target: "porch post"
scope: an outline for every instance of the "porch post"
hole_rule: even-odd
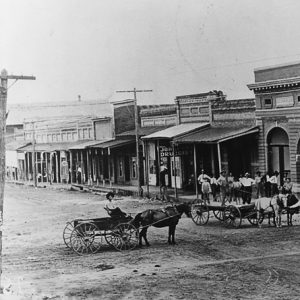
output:
[[[48,154],[46,151],[45,154],[46,160],[45,158],[46,166],[46,175],[45,173],[46,177],[46,181],[48,184]]]
[[[215,158],[214,149],[214,145],[209,146],[211,147],[211,154],[212,168],[212,172],[216,177],[215,170]]]
[[[77,158],[76,163],[76,168],[77,166],[76,173],[76,178],[75,179],[77,180],[75,180],[78,185],[78,175],[77,170],[79,166],[79,150],[76,150],[76,160]],[[82,170],[81,164],[80,167]],[[82,177],[82,173],[81,176]],[[82,178],[80,179],[82,180]]]
[[[148,141],[145,141],[144,143],[145,149],[144,147],[145,151],[145,164],[146,180],[146,185],[147,193],[147,197],[149,197],[149,154],[148,145]]]
[[[220,144],[218,141],[217,146],[218,158],[219,168],[219,172],[220,174],[222,170],[221,159],[221,153],[220,148]]]
[[[197,177],[197,173],[198,175],[197,168],[197,158],[196,149],[196,145],[194,142],[193,146],[194,150],[194,179],[195,185],[196,197],[198,200],[199,196],[198,186]]]
[[[29,159],[29,153],[31,152],[26,152],[26,154],[25,152],[27,165],[26,170],[26,177],[27,181],[29,181],[29,177],[30,179],[29,174],[30,170]]]
[[[44,154],[44,152],[41,152],[40,155],[40,159],[41,173],[40,172],[41,176],[41,182],[44,182],[43,169]]]
[[[85,182],[85,170],[86,168],[84,164],[83,154],[83,150],[80,151],[81,159],[81,167],[82,171],[81,174],[82,172],[81,177],[81,184],[84,184]]]
[[[157,164],[158,180],[158,186],[160,187],[161,180],[160,175],[160,162],[161,164],[160,159],[160,144],[158,139],[157,141],[157,145],[156,143],[157,149]]]
[[[177,189],[176,176],[177,178],[176,174],[177,176],[176,172],[175,157],[175,145],[174,140],[172,144],[173,148],[173,161],[174,177],[174,187],[175,199],[178,200]]]
[[[70,177],[70,183],[73,184],[73,154],[71,149],[70,152],[70,171],[71,169],[70,174],[71,179]]]
[[[56,150],[55,155],[56,170],[56,183],[57,183],[61,182],[59,180],[59,170],[58,157],[58,153]]]
[[[90,167],[89,155],[89,151],[87,148],[86,152],[87,162],[87,175],[88,185],[91,185],[90,178],[90,170],[91,172]]]

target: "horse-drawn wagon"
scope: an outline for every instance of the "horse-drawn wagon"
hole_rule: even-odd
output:
[[[139,235],[138,230],[129,222],[133,219],[130,217],[116,218],[106,217],[102,218],[82,219],[76,219],[70,222],[67,222],[63,232],[63,239],[66,246],[78,254],[96,253],[103,247],[104,241],[119,251],[133,249],[138,245],[138,239]]]
[[[243,219],[247,219],[251,225],[258,225],[257,213],[254,202],[250,204],[244,205],[235,205],[231,204],[225,205],[212,205],[208,204],[201,200],[195,200],[192,205],[191,212],[191,217],[195,224],[200,225],[205,225],[208,223],[209,219],[212,215],[217,219],[223,222],[226,227],[240,227]]]

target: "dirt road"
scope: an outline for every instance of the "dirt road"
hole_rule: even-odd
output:
[[[284,226],[278,229],[265,224],[261,230],[244,221],[240,229],[226,229],[215,219],[211,219],[206,227],[196,226],[186,215],[181,219],[176,231],[177,246],[167,245],[167,228],[158,229],[150,228],[148,232],[150,247],[129,251],[119,252],[106,245],[100,253],[83,256],[79,256],[66,248],[62,239],[62,233],[66,222],[76,218],[107,217],[103,205],[104,196],[85,193],[10,185],[6,185],[4,210],[3,247],[3,273],[4,299],[174,299],[299,299],[300,291],[300,224],[297,219],[294,227]],[[148,208],[164,207],[163,203],[129,198],[125,198],[116,202],[124,210],[134,214]]]

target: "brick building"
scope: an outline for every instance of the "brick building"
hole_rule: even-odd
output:
[[[256,122],[260,129],[259,134],[258,162],[263,172],[271,172],[278,171],[280,175],[279,178],[281,184],[284,177],[290,177],[294,184],[295,191],[299,191],[300,185],[300,146],[299,142],[300,122],[300,62],[261,68],[254,70],[255,82],[247,87],[254,92],[256,104]]]
[[[183,189],[198,189],[195,180],[203,168],[207,174],[215,174],[217,177],[222,169],[231,172],[237,177],[247,171],[254,174],[258,167],[258,128],[255,122],[255,99],[226,100],[222,91],[213,91],[213,92],[181,96],[176,97],[175,101],[177,114],[176,125],[142,138],[147,149],[146,158],[149,164],[148,175],[150,185],[158,185],[160,180],[158,171],[152,175],[151,170],[158,170],[160,165],[164,164],[168,169],[166,180],[168,186]]]

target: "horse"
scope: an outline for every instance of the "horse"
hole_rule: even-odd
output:
[[[142,248],[142,237],[144,239],[146,246],[150,246],[150,245],[147,239],[147,231],[150,225],[159,228],[165,227],[169,226],[168,243],[174,245],[175,245],[175,230],[178,223],[183,213],[190,217],[190,204],[186,203],[182,203],[177,205],[169,206],[163,209],[149,209],[137,214],[131,223],[133,225],[137,228],[143,227],[142,228],[139,234],[139,244]]]
[[[287,222],[288,226],[292,226],[292,219],[293,215],[299,211],[299,206],[295,205],[296,204],[300,201],[299,200],[294,194],[290,194],[286,195],[280,194],[277,201],[280,208],[279,213],[279,217],[280,227],[281,225],[281,215],[284,209],[286,210],[287,214]]]
[[[270,213],[273,213],[273,221],[276,227],[277,227],[281,226],[281,222],[279,220],[279,212],[280,208],[278,204],[279,199],[279,195],[275,195],[271,198],[263,197],[255,200],[255,209],[257,213],[258,226],[261,228],[262,223],[265,213],[268,213],[268,216],[270,216]],[[270,225],[270,220],[269,223]]]

